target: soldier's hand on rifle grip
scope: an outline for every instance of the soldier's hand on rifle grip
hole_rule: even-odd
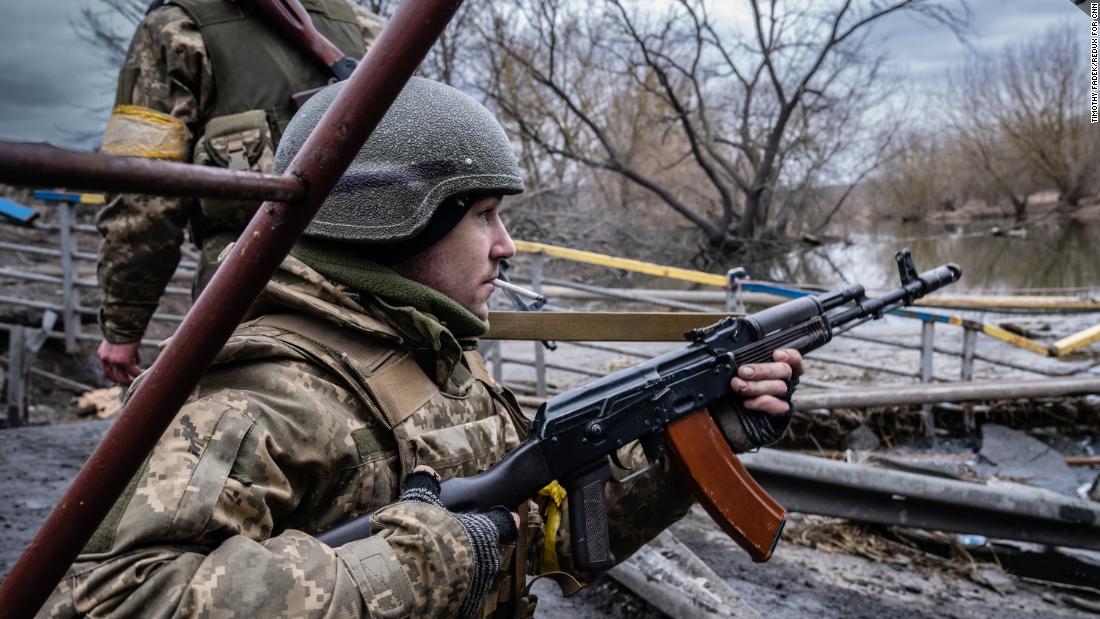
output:
[[[731,387],[735,393],[744,398],[742,405],[746,410],[757,411],[776,415],[787,413],[790,408],[790,395],[803,371],[803,361],[799,351],[791,349],[780,349],[773,353],[774,362],[753,364],[747,364],[738,368],[738,377],[731,380]]]

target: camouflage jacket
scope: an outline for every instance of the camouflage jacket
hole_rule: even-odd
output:
[[[121,70],[116,103],[125,103],[151,124],[165,128],[158,147],[132,151],[125,142],[135,134],[131,129],[109,125],[104,141],[104,152],[190,161],[197,142],[206,130],[205,124],[217,102],[212,63],[198,27],[183,9],[170,5],[152,9],[137,28]],[[165,288],[180,261],[185,229],[189,223],[201,220],[195,199],[123,194],[113,199],[99,214],[96,222],[102,237],[97,269],[102,298],[99,313],[100,328],[105,339],[116,344],[141,339]],[[195,279],[196,291],[209,280],[221,249],[234,240],[239,230],[205,230]],[[382,19],[353,5],[367,47],[381,31]],[[275,145],[267,144],[262,155],[249,157],[255,170],[269,172]]]
[[[43,616],[353,616],[451,616],[463,599],[472,565],[467,535],[454,517],[426,503],[394,503],[402,476],[418,463],[430,464],[446,477],[471,474],[492,464],[522,439],[527,427],[510,393],[492,382],[475,351],[457,341],[430,316],[411,308],[390,307],[367,293],[357,300],[293,258],[287,258],[256,307],[258,316],[240,326],[42,611]],[[621,560],[685,514],[691,503],[668,469],[659,467],[609,492],[612,549]],[[519,547],[529,549],[528,572],[570,568],[567,522],[548,546],[559,554],[547,561],[543,520],[534,508]],[[377,535],[333,549],[310,535],[374,509]],[[509,595],[524,579],[508,577],[512,548],[506,548],[501,584],[486,600],[486,611],[533,613],[533,600]],[[637,463],[641,449],[627,445],[621,458]]]

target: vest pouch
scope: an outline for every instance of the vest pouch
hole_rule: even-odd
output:
[[[205,132],[196,143],[193,160],[195,164],[245,171],[269,172],[273,165],[275,146],[267,114],[262,109],[212,118],[206,125]],[[201,198],[200,203],[204,228],[209,231],[221,230],[240,231],[245,227],[260,203],[256,201],[231,199]]]
[[[505,453],[519,444],[520,439],[513,425],[504,415],[494,414],[484,418],[448,427],[426,430],[408,437],[416,464],[426,464],[435,469],[443,479],[471,476],[487,468],[501,459]]]

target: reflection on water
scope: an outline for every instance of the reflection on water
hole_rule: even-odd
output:
[[[1100,295],[1100,223],[1083,224],[1070,222],[1028,228],[1026,237],[992,236],[979,233],[988,230],[988,226],[973,226],[968,230],[962,227],[926,224],[895,224],[892,229],[882,226],[878,231],[853,238],[853,245],[831,244],[807,250],[798,250],[778,259],[751,265],[750,272],[755,276],[774,280],[831,286],[859,282],[872,289],[897,286],[898,277],[893,255],[896,250],[905,247],[911,248],[918,271],[949,262],[959,263],[963,270],[963,279],[952,287],[958,291],[1004,293],[1029,289],[1066,288],[1083,288]]]

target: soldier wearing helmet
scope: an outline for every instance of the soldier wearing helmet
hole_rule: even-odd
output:
[[[532,616],[535,599],[526,592],[526,575],[553,572],[566,585],[592,577],[572,570],[567,525],[545,530],[540,511],[555,497],[475,514],[449,512],[438,500],[439,480],[471,475],[492,465],[524,439],[529,425],[509,391],[492,380],[476,350],[476,340],[487,330],[487,303],[499,264],[516,250],[498,214],[502,196],[523,191],[522,177],[504,132],[488,110],[457,90],[430,80],[412,78],[258,301],[253,318],[240,326],[42,612],[48,616],[154,614],[160,615],[345,616]],[[624,558],[686,513],[692,502],[668,466],[659,466],[609,490],[608,504],[614,556]],[[757,446],[761,424],[780,432],[786,423],[788,379],[802,368],[796,353],[785,363],[756,364],[756,380],[738,382],[751,424],[730,411],[721,425],[737,451]],[[342,86],[337,83],[315,96],[290,124],[276,156],[275,170],[285,169]],[[349,518],[374,511],[375,535],[332,548],[313,536]],[[644,455],[631,444],[620,453],[621,462],[640,464]]]

